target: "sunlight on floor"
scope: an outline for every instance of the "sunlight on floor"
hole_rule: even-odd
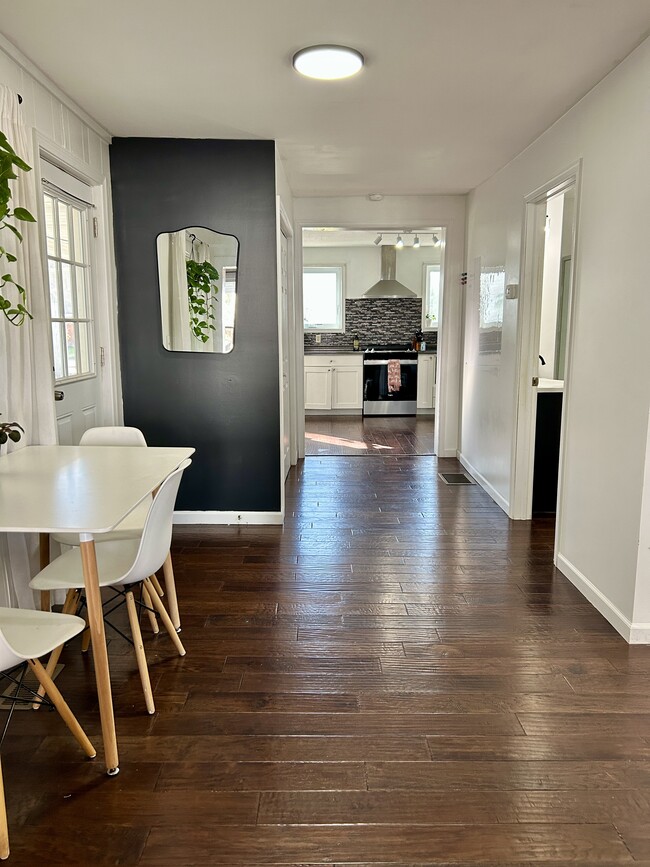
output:
[[[324,443],[322,444],[351,448],[359,450],[367,450],[371,449],[380,450],[392,450],[392,447],[373,443],[367,443],[360,441],[314,433],[306,432],[305,438],[314,442]]]

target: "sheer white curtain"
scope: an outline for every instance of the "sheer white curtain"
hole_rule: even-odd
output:
[[[27,307],[35,318],[19,327],[10,324],[0,315],[0,411],[4,421],[17,421],[26,431],[19,444],[10,443],[3,447],[3,452],[16,450],[30,444],[53,444],[57,442],[56,420],[54,406],[49,311],[49,302],[44,276],[38,226],[31,223],[22,223],[23,244],[19,244],[9,229],[0,232],[0,244],[17,257],[17,262],[9,265],[3,260],[3,273],[10,273],[27,291]],[[34,595],[27,585],[31,576],[38,568],[38,539],[35,535],[0,534],[0,605],[34,607]],[[0,84],[0,128],[14,149],[30,166],[34,166],[37,156],[34,152],[31,130],[23,125],[17,94],[6,86]],[[37,217],[39,192],[33,172],[16,172],[20,176],[13,183],[12,208],[21,205]],[[0,475],[0,497],[2,492]]]
[[[170,347],[177,351],[190,351],[192,347],[192,337],[190,326],[187,286],[186,255],[186,232],[182,230],[168,235],[167,288],[167,330]]]

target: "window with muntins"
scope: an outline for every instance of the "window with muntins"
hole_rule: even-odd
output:
[[[325,331],[340,332],[344,331],[343,266],[333,266],[313,267],[303,268],[303,295],[304,327],[305,331]]]
[[[95,375],[94,330],[91,302],[91,276],[88,233],[89,207],[78,201],[69,199],[62,193],[56,192],[46,187],[44,191],[44,205],[49,291],[55,379],[56,383]]]

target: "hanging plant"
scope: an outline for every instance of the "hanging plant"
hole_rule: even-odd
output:
[[[217,297],[218,287],[215,282],[219,280],[219,275],[215,267],[207,261],[199,262],[189,259],[186,264],[188,292],[188,300],[190,312],[190,328],[195,337],[205,343],[210,339],[210,330],[217,331],[212,321],[216,318],[213,311]]]
[[[14,169],[29,172],[32,168],[18,156],[9,143],[5,134],[0,131],[0,230],[10,230],[22,243],[22,234],[13,223],[8,222],[9,219],[26,222],[36,222],[32,214],[24,208],[16,207],[12,211],[10,207],[11,195],[11,187],[10,182],[18,177]],[[23,324],[26,318],[33,319],[32,315],[24,305],[26,301],[26,289],[16,282],[10,273],[5,273],[0,276],[0,309],[10,323],[19,326]],[[17,257],[0,245],[0,271],[4,270],[2,260],[5,259],[7,263],[17,262]],[[11,288],[18,294],[18,301],[13,301],[4,295],[7,286]]]

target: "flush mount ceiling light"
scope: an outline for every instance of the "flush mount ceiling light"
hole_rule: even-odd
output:
[[[335,80],[349,77],[359,72],[364,64],[364,56],[358,51],[348,47],[336,45],[316,45],[301,49],[293,57],[293,67],[301,74],[308,77],[323,80]]]

